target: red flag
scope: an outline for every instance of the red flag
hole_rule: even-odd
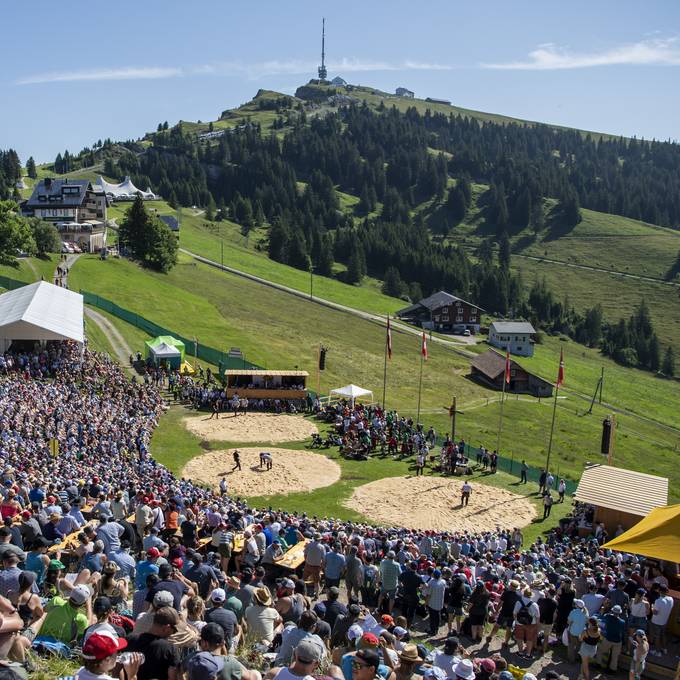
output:
[[[558,388],[563,384],[564,380],[564,362],[563,349],[561,349],[560,360],[557,379],[556,388]]]
[[[390,322],[389,315],[387,316],[386,339],[386,343],[387,355],[390,360],[392,357],[392,340]]]
[[[510,382],[510,376],[511,378],[510,369],[510,356],[509,351],[506,350],[505,376],[505,381],[508,385]]]
[[[428,356],[427,343],[425,334],[423,331],[422,335],[422,339],[421,354],[423,357],[426,362],[428,358]]]

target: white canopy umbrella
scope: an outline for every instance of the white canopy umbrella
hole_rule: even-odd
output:
[[[353,384],[350,384],[343,387],[331,390],[329,394],[338,396],[342,398],[351,400],[353,405],[356,399],[369,395],[373,396],[373,392],[369,390],[360,387]]]

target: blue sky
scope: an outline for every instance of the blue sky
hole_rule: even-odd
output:
[[[422,96],[444,97],[463,107],[618,134],[680,139],[680,4],[674,0],[641,3],[624,0],[571,1],[567,3],[487,0],[483,3],[455,0],[422,2],[347,0],[343,3],[188,1],[168,0],[59,3],[38,1],[3,3],[0,49],[0,148],[15,147],[24,161],[31,154],[39,162],[53,159],[60,149],[76,151],[100,138],[134,139],[163,121],[216,119],[220,112],[250,99],[259,87],[290,92],[314,75],[319,59],[321,14],[326,14],[328,76],[343,75],[348,81],[392,91],[403,84]]]

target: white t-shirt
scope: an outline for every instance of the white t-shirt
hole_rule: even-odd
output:
[[[674,605],[673,597],[667,595],[666,596],[660,597],[654,602],[653,609],[657,613],[653,613],[651,620],[652,624],[663,626],[667,623]]]
[[[117,680],[111,676],[107,674],[94,674],[89,671],[82,666],[76,673],[74,677],[78,680]]]

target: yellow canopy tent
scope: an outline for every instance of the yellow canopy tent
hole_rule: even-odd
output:
[[[618,551],[632,553],[672,562],[680,562],[680,504],[676,504],[652,509],[647,516],[634,526],[619,536],[606,543],[602,547]]]

